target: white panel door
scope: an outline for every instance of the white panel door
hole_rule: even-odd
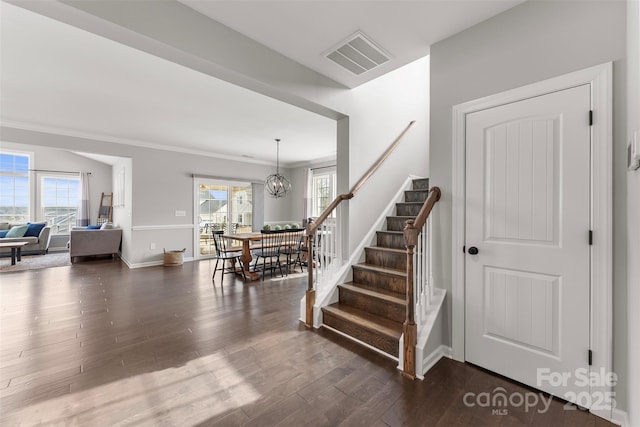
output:
[[[466,160],[465,357],[467,361],[571,401],[572,394],[589,390],[580,386],[575,369],[588,369],[590,270],[589,232],[590,224],[590,127],[588,122],[590,105],[590,86],[585,85],[469,114],[466,119]],[[550,381],[540,372],[569,374],[566,381]]]

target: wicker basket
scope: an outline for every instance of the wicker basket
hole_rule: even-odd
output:
[[[164,248],[164,257],[163,266],[179,266],[183,264],[183,256],[186,249],[185,247],[183,250],[174,250],[168,251]]]

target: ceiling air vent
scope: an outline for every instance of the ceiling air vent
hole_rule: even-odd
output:
[[[389,61],[390,57],[365,36],[362,32],[358,32],[350,37],[337,48],[329,52],[324,56],[354,74],[358,75],[377,67]]]

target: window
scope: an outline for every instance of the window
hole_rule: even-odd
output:
[[[6,152],[0,152],[0,222],[19,223],[26,223],[30,218],[30,194],[29,171],[30,156],[25,154]]]
[[[75,178],[48,176],[42,178],[41,196],[42,218],[51,226],[52,234],[69,234],[71,229],[76,223],[76,218],[79,202],[79,178]]]
[[[331,171],[329,172],[325,171],[318,174],[314,174],[313,178],[312,187],[313,192],[312,197],[312,216],[317,217],[323,212],[336,197],[336,171]],[[335,210],[331,215],[335,217]]]

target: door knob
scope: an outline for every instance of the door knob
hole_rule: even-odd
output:
[[[477,247],[473,246],[468,249],[468,253],[471,255],[477,255],[479,251]]]

